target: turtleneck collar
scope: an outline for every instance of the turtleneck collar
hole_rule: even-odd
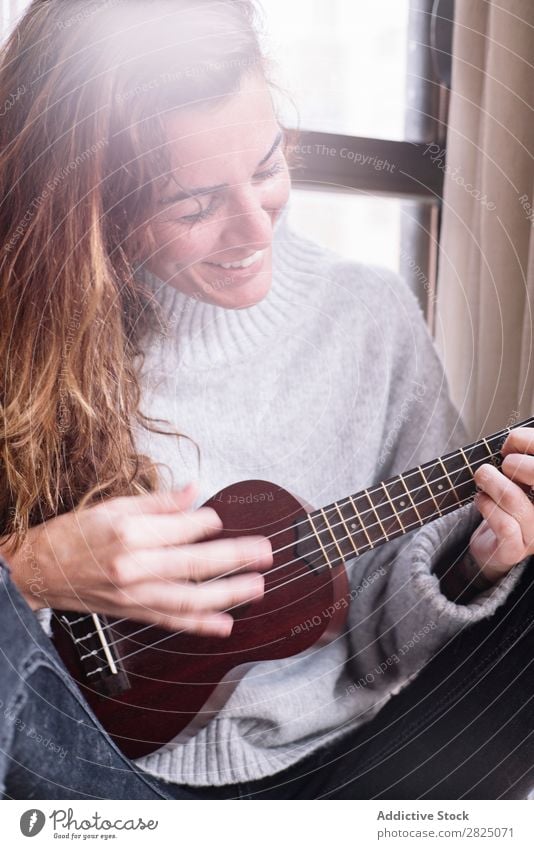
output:
[[[288,227],[288,206],[275,224],[273,236],[273,262],[272,285],[267,295],[254,306],[238,310],[226,309],[189,296],[170,286],[142,266],[137,269],[136,276],[153,294],[161,308],[163,323],[162,339],[165,345],[171,345],[183,366],[198,369],[210,368],[217,364],[239,360],[267,344],[286,327],[293,327],[303,319],[302,300],[304,287],[310,283],[302,278],[314,270],[313,257],[309,255],[309,247],[316,247],[305,240],[306,250]]]

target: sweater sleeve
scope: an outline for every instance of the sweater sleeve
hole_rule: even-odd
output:
[[[352,677],[367,687],[390,688],[396,680],[401,685],[414,676],[431,657],[463,628],[491,615],[506,599],[521,577],[528,559],[518,564],[489,588],[475,595],[467,605],[450,601],[441,591],[439,580],[433,569],[448,556],[453,561],[458,552],[467,548],[470,537],[482,518],[472,503],[467,505],[377,549],[364,554],[348,565],[351,597],[348,619],[348,630],[351,649],[349,664]],[[386,286],[382,306],[392,334],[389,400],[375,484],[468,443],[470,439],[450,398],[445,374],[416,299],[401,278],[395,278],[396,294],[388,299]]]

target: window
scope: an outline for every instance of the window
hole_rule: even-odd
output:
[[[406,76],[410,0],[293,0],[289,3],[278,0],[263,2],[267,25],[267,49],[277,64],[277,81],[294,94],[302,125],[310,130],[359,136],[398,139],[405,139]],[[290,123],[295,116],[290,109],[286,118]]]
[[[443,175],[435,156],[431,162],[429,144],[437,144],[444,154],[445,124],[453,0],[328,0],[270,0],[263,4],[266,24],[266,46],[275,63],[277,83],[293,97],[294,105],[282,95],[277,99],[284,124],[301,131],[297,150],[302,163],[294,172],[290,219],[293,227],[342,254],[367,263],[385,265],[401,273],[415,291],[432,327]]]

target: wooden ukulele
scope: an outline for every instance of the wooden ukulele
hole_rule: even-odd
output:
[[[239,482],[220,491],[206,503],[216,509],[225,525],[221,537],[261,534],[271,538],[274,564],[265,574],[265,592],[262,600],[232,609],[235,620],[231,635],[226,638],[196,636],[182,632],[173,633],[139,622],[93,614],[54,611],[52,622],[54,645],[100,721],[122,751],[131,759],[149,754],[176,737],[184,741],[217,714],[251,663],[293,656],[339,633],[345,621],[350,594],[344,563],[375,547],[409,532],[471,501],[476,491],[473,472],[486,461],[500,466],[500,448],[510,427],[311,513],[293,495],[272,483],[259,480]],[[534,417],[515,425],[533,427]]]

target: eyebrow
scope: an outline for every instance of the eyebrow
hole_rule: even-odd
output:
[[[212,193],[228,187],[230,184],[224,183],[218,185],[188,189],[187,191],[181,191],[169,197],[159,201],[160,206],[197,196]],[[283,136],[283,131],[279,131],[271,147],[266,155],[258,162],[256,167],[260,167],[267,162],[281,143]]]

